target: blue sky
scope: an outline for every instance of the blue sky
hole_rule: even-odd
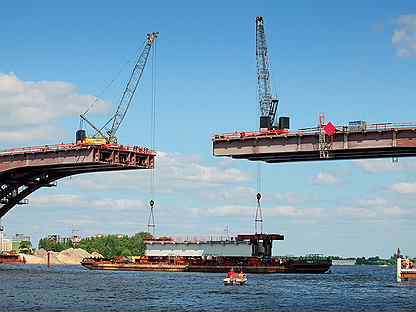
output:
[[[157,49],[157,148],[160,152],[157,172],[156,215],[159,234],[179,236],[221,234],[227,223],[233,233],[252,231],[256,189],[256,165],[249,162],[214,158],[212,154],[211,134],[254,129],[258,126],[255,51],[255,16],[264,15],[272,66],[274,91],[280,98],[279,114],[290,116],[293,129],[314,126],[321,111],[335,124],[344,124],[351,120],[366,120],[370,122],[398,122],[415,121],[416,5],[413,1],[350,1],[342,5],[331,1],[292,1],[288,4],[276,1],[154,1],[150,2],[124,1],[117,4],[75,1],[67,4],[50,1],[16,1],[0,5],[0,48],[0,148],[73,141],[78,124],[77,116],[98,96],[99,100],[90,116],[97,124],[102,124],[117,104],[136,53],[141,49],[146,32],[160,31]],[[321,253],[360,256],[374,255],[389,256],[399,245],[405,253],[416,255],[416,250],[411,238],[415,235],[416,166],[413,159],[403,159],[395,166],[388,160],[329,162],[262,165],[265,231],[285,234],[287,239],[278,246],[279,254]],[[81,176],[61,181],[55,189],[41,190],[31,196],[29,205],[15,208],[3,220],[9,234],[20,232],[32,234],[34,240],[53,232],[68,234],[75,228],[85,235],[100,233],[132,233],[145,229],[149,191],[149,172],[136,172],[127,174],[113,173]],[[136,145],[150,145],[150,127],[151,74],[149,65],[125,122],[119,132],[120,142]],[[104,87],[115,77],[117,81],[103,93]]]

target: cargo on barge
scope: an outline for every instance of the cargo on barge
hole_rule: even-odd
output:
[[[256,234],[252,235],[239,235],[234,239],[227,242],[188,242],[189,245],[199,245],[206,244],[205,249],[210,250],[211,254],[203,253],[204,246],[197,249],[191,247],[187,250],[181,249],[188,243],[179,243],[183,245],[178,247],[178,243],[171,239],[157,240],[157,239],[146,241],[146,245],[152,249],[145,256],[137,257],[124,257],[113,260],[105,259],[85,258],[81,263],[84,267],[94,270],[150,271],[183,272],[226,273],[232,268],[240,269],[248,273],[324,273],[328,271],[332,264],[330,259],[316,256],[292,258],[286,258],[272,257],[272,241],[277,240],[284,240],[283,235],[273,234]],[[251,255],[235,255],[236,251],[244,253],[245,246],[251,249]],[[222,255],[214,255],[212,254],[221,249]],[[153,248],[156,244],[158,249]]]

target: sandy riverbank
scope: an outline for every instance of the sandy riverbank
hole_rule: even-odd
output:
[[[84,250],[79,248],[73,249],[75,248],[71,248],[60,252],[51,252],[51,265],[79,265],[83,258],[90,257],[103,258],[100,254],[95,252],[91,253],[91,254]],[[30,255],[20,254],[20,256],[24,258],[27,264],[47,264],[47,252],[43,249],[39,249],[41,250],[36,250],[34,254]]]

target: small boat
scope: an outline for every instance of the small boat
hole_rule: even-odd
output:
[[[246,284],[247,280],[247,279],[245,276],[243,279],[237,278],[232,278],[226,277],[228,278],[224,278],[224,285],[228,286],[229,285],[242,285]]]

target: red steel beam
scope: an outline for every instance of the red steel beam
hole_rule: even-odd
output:
[[[400,128],[372,129],[364,131],[352,131],[344,130],[338,131],[333,137],[326,136],[326,140],[331,143],[328,152],[329,158],[323,158],[320,156],[319,133],[315,132],[290,132],[286,134],[274,135],[259,135],[255,133],[249,136],[242,136],[237,133],[226,135],[216,135],[213,139],[213,152],[214,156],[261,161],[272,163],[326,160],[351,159],[381,158],[390,157],[412,157],[416,156],[416,127],[404,127]]]
[[[64,177],[85,173],[96,172],[128,170],[149,169],[153,169],[155,164],[155,159],[156,153],[145,148],[116,145],[93,145],[59,144],[61,145],[22,148],[4,151],[0,151],[0,218],[6,214],[11,209],[29,195],[40,188],[51,186],[51,183]]]

